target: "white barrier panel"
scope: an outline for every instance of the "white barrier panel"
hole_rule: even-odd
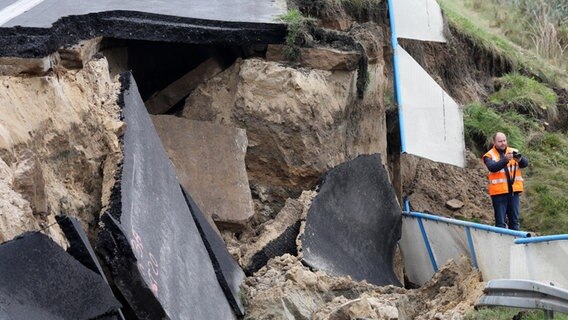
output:
[[[458,105],[401,46],[397,46],[396,54],[398,58],[398,66],[400,82],[400,97],[399,106],[401,114],[401,128],[403,136],[403,151],[439,162],[447,163],[461,167],[465,166],[465,149],[462,113]]]
[[[403,215],[402,224],[402,233],[400,243],[399,241],[406,276],[409,281],[417,285],[421,285],[431,279],[435,272],[429,257],[426,245],[423,239],[417,219]]]
[[[438,265],[440,267],[444,265],[452,259],[456,261],[462,256],[465,256],[471,259],[471,254],[468,245],[465,227],[442,222],[424,220],[424,226],[426,231],[435,257]]]
[[[416,212],[403,212],[402,233],[400,244],[406,276],[409,281],[417,285],[421,285],[430,280],[439,267],[447,263],[450,259],[457,260],[463,256],[467,257],[471,260],[472,266],[480,270],[484,281],[496,279],[510,278],[511,247],[515,246],[514,239],[527,237],[528,233],[520,231],[514,231],[495,227]],[[564,259],[568,256],[568,251],[564,251]]]
[[[394,13],[394,18],[397,38],[403,38],[427,41],[446,42],[443,32],[443,19],[440,7],[435,0],[391,0]]]
[[[510,267],[510,250],[513,245],[514,247],[514,241],[517,237],[510,235],[486,231],[482,230],[472,229],[471,232],[477,259],[478,267],[482,274],[483,280],[487,281],[495,279],[506,279],[510,278],[509,265]]]
[[[568,240],[555,241],[521,244],[515,244],[511,249],[511,253],[510,274],[512,279],[520,279],[531,280],[553,285],[561,288],[568,289]]]

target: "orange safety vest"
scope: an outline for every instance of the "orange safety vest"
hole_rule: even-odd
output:
[[[489,172],[487,176],[489,184],[488,187],[488,192],[490,196],[496,195],[505,194],[509,192],[507,175],[504,168],[497,172]],[[513,185],[513,192],[523,192],[523,180],[522,176],[521,171],[516,160],[512,159],[507,165],[509,173],[510,178],[515,173]],[[494,146],[481,159],[488,157],[495,161],[500,161],[501,158],[499,153]],[[506,150],[506,154],[517,150],[509,147]]]

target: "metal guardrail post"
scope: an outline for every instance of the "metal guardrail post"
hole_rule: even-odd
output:
[[[555,312],[568,313],[568,290],[559,288],[535,281],[525,280],[500,279],[494,280],[488,282],[484,290],[484,294],[476,305],[476,308],[483,306],[490,307],[500,306],[527,309],[540,309],[544,310],[546,319],[553,319]]]

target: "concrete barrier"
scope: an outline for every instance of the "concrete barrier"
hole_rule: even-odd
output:
[[[418,212],[403,212],[402,233],[400,244],[406,273],[409,281],[417,285],[422,285],[432,277],[439,267],[452,259],[456,260],[462,256],[469,257],[474,267],[479,268],[485,281],[502,278],[509,278],[510,255],[510,251],[515,239],[529,237],[529,232],[516,231],[480,224],[452,219]]]
[[[511,259],[510,270],[511,278],[531,280],[541,282],[565,289],[568,289],[568,274],[567,270],[568,256],[568,233],[561,235],[537,237],[516,240],[514,245],[511,249]]]

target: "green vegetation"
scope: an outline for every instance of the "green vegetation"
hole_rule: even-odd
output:
[[[491,104],[498,105],[509,104],[510,106],[523,113],[529,114],[535,117],[541,117],[544,115],[550,120],[554,119],[557,115],[558,111],[556,106],[557,100],[557,96],[553,90],[533,79],[521,75],[517,73],[509,74],[497,79],[496,83],[500,86],[500,89],[489,97]]]
[[[465,320],[510,320],[517,315],[521,315],[518,319],[527,320],[538,320],[545,319],[545,315],[543,311],[539,310],[528,310],[524,311],[521,309],[507,308],[503,308],[493,308],[492,309],[486,308],[474,311],[466,315]],[[554,313],[554,319],[563,320],[568,320],[568,315],[559,313]]]
[[[464,0],[465,5],[475,11],[489,22],[492,28],[497,28],[512,41],[516,44],[524,48],[535,52],[538,56],[559,67],[568,67],[568,56],[564,55],[568,46],[568,6],[564,0]]]
[[[309,33],[309,24],[315,19],[303,16],[301,12],[297,8],[289,11],[285,14],[278,17],[281,21],[288,24],[288,32],[286,38],[284,52],[285,57],[291,61],[295,61],[299,59],[300,55],[300,47],[302,43]]]
[[[558,105],[556,93],[541,82],[560,88],[568,88],[568,7],[565,0],[439,0],[449,22],[455,31],[473,41],[474,45],[482,47],[493,55],[494,59],[504,59],[517,71],[496,80],[498,90],[489,96],[487,103],[473,103],[465,107],[464,120],[466,144],[479,156],[491,146],[491,135],[497,130],[507,134],[510,145],[517,148],[529,158],[530,164],[523,172],[526,181],[523,201],[522,228],[542,234],[568,233],[568,137],[565,132],[547,132],[546,122],[554,122],[560,108],[566,108],[566,105]],[[502,317],[497,314],[484,316],[477,312],[475,319],[510,319],[511,315]],[[533,75],[540,81],[522,75]]]
[[[514,70],[521,71],[525,74],[531,74],[546,82],[562,88],[568,88],[568,61],[560,64],[550,64],[554,61],[538,55],[536,50],[526,49],[517,44],[510,39],[511,33],[495,27],[487,20],[488,18],[475,11],[483,9],[486,14],[492,13],[497,15],[500,12],[512,15],[517,9],[505,7],[498,9],[499,5],[496,2],[518,2],[523,0],[487,0],[488,3],[494,3],[495,9],[486,8],[484,4],[487,1],[473,0],[474,4],[470,1],[462,0],[438,0],[451,26],[459,33],[467,35],[475,44],[493,53],[495,57],[500,57],[512,63]],[[560,58],[568,60],[568,55],[564,53]],[[566,29],[566,23],[560,25]],[[566,43],[561,42],[560,45],[566,46]],[[517,20],[511,18],[512,23]],[[478,5],[475,4],[477,2],[481,3]]]
[[[515,120],[522,119],[527,125],[531,126],[536,124],[523,116],[514,112],[510,112],[503,114],[499,114],[491,108],[482,104],[474,103],[467,106],[464,111],[464,124],[466,143],[476,154],[481,155],[489,149],[492,144],[492,135],[497,131],[503,132],[507,135],[509,144],[521,150],[526,149],[525,135],[520,128],[516,126]]]
[[[539,115],[529,111],[544,106],[550,109],[555,108],[556,94],[544,85],[533,80],[514,74],[503,76],[499,81],[505,83],[499,91],[490,96],[490,103],[486,105],[479,103],[473,103],[467,106],[464,111],[464,124],[466,145],[480,157],[491,145],[492,134],[496,131],[501,131],[507,134],[509,145],[518,149],[530,160],[530,166],[522,172],[526,180],[524,198],[522,202],[523,209],[522,222],[523,229],[534,231],[541,234],[568,233],[568,136],[564,133],[546,131],[542,120],[539,120]]]
[[[526,200],[523,205],[526,209],[526,213],[523,218],[523,225],[525,229],[533,230],[548,234],[568,233],[568,196],[566,190],[568,190],[568,140],[565,134],[546,132],[541,132],[533,136],[525,153],[530,157],[532,163],[527,177]]]

